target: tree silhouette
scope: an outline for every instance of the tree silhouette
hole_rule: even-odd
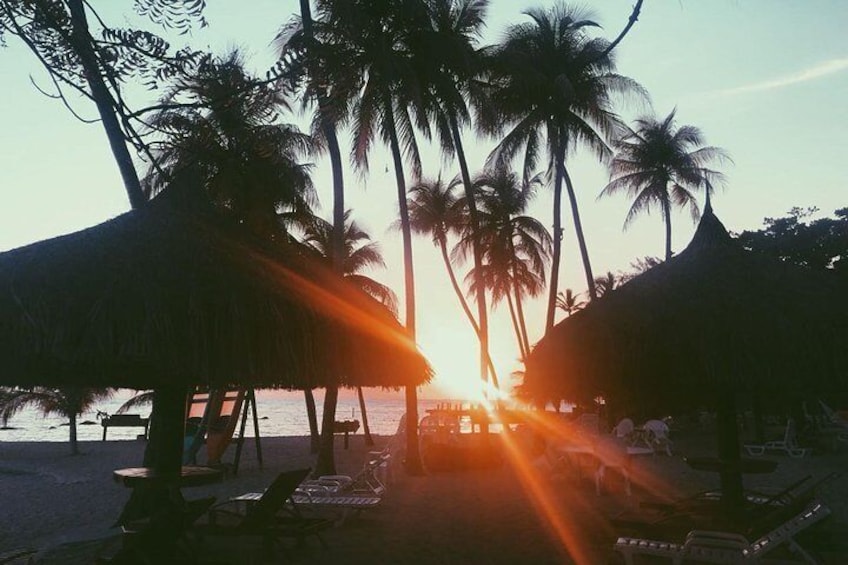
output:
[[[385,306],[396,316],[398,308],[396,295],[389,287],[364,274],[363,271],[376,267],[386,267],[378,245],[351,217],[351,210],[346,210],[344,217],[344,233],[342,239],[344,248],[342,260],[344,279]],[[320,260],[332,263],[332,252],[334,241],[337,239],[334,234],[335,227],[329,222],[317,217],[305,228],[303,242]],[[374,442],[370,430],[362,387],[356,387],[362,415],[366,445],[373,446]]]
[[[673,206],[689,209],[694,222],[701,216],[694,192],[703,187],[708,190],[707,183],[724,182],[723,174],[707,167],[712,162],[730,161],[728,155],[718,147],[704,146],[703,135],[699,129],[690,125],[675,126],[675,109],[667,116],[661,120],[646,116],[635,121],[636,127],[614,144],[617,154],[610,164],[610,181],[599,196],[610,196],[624,191],[633,201],[624,223],[625,230],[640,213],[650,213],[654,206],[659,207],[665,226],[665,260],[671,259],[672,253],[671,210]]]
[[[557,308],[563,310],[567,317],[569,317],[573,314],[581,309],[586,305],[585,301],[581,300],[578,295],[574,293],[572,289],[568,288],[563,292],[559,292],[557,296],[557,300],[556,304]]]
[[[392,156],[400,215],[404,263],[405,326],[413,340],[416,332],[415,287],[411,237],[406,196],[404,157],[409,161],[414,177],[420,176],[421,167],[415,125],[428,135],[430,129],[421,112],[412,111],[421,101],[423,92],[410,55],[409,30],[419,27],[425,12],[423,3],[407,0],[394,0],[383,2],[371,2],[364,0],[321,0],[316,3],[315,36],[323,47],[320,59],[324,77],[333,84],[333,106],[349,108],[353,138],[351,158],[360,171],[368,171],[370,151],[377,136],[388,145]],[[411,474],[423,474],[418,442],[417,425],[408,425],[407,430],[406,470]],[[417,391],[414,387],[406,387],[407,420],[412,422],[418,421]]]
[[[478,175],[475,181],[477,200],[480,204],[480,239],[484,262],[482,273],[469,273],[472,293],[479,292],[474,276],[478,274],[492,294],[493,305],[507,299],[523,360],[529,352],[530,348],[523,308],[524,297],[536,296],[544,290],[544,271],[550,256],[551,238],[544,226],[536,219],[525,214],[535,194],[535,188],[541,183],[538,175],[526,182],[503,166]],[[465,234],[457,246],[456,254],[461,257],[466,256],[470,247],[471,234]]]
[[[79,451],[77,436],[77,417],[91,408],[98,401],[110,398],[115,391],[111,389],[75,388],[68,387],[58,388],[37,387],[27,388],[18,388],[2,387],[0,391],[0,419],[5,427],[10,418],[15,414],[28,406],[34,406],[45,415],[52,413],[56,413],[69,419],[69,437],[71,452],[76,455]]]
[[[602,160],[611,156],[606,141],[616,136],[623,126],[613,109],[613,95],[630,94],[647,95],[635,81],[617,74],[607,41],[589,36],[590,29],[598,27],[590,13],[560,3],[547,10],[532,9],[525,12],[531,19],[530,23],[514,24],[508,28],[504,41],[493,50],[489,66],[490,93],[480,109],[484,131],[499,135],[507,124],[509,129],[490,156],[490,162],[507,163],[523,151],[525,179],[536,168],[542,152],[546,151],[549,171],[553,173],[553,250],[546,324],[546,330],[553,326],[561,253],[561,208],[563,183],[566,189],[590,298],[595,296],[595,284],[575,191],[565,163],[567,155],[579,146],[585,147]]]
[[[186,49],[174,50],[165,39],[148,31],[110,27],[85,0],[3,0],[0,4],[0,45],[6,34],[17,36],[32,52],[47,72],[52,83],[50,96],[60,99],[76,117],[83,119],[72,106],[65,92],[69,90],[94,103],[118,167],[132,207],[137,209],[146,200],[127,144],[128,140],[138,151],[146,152],[146,145],[139,133],[139,118],[145,110],[133,112],[123,97],[122,84],[129,79],[137,79],[150,88],[156,88],[164,81],[194,68],[203,58],[203,53]],[[196,25],[206,25],[202,16],[205,0],[135,0],[136,11],[158,25],[184,33]],[[96,22],[98,29],[92,33],[89,20]]]

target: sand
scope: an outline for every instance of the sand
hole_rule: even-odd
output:
[[[344,523],[325,532],[326,549],[311,539],[306,547],[287,549],[286,560],[293,563],[504,564],[523,563],[618,562],[611,549],[615,535],[608,518],[638,507],[638,501],[658,495],[677,496],[717,487],[715,475],[690,470],[681,456],[711,454],[711,439],[705,434],[675,438],[674,456],[656,455],[634,459],[633,474],[639,484],[628,498],[619,477],[610,476],[607,492],[597,497],[592,482],[555,471],[544,456],[534,457],[524,452],[511,464],[489,470],[432,473],[422,477],[407,477],[398,466],[381,506],[348,518]],[[72,456],[64,443],[0,443],[0,555],[22,546],[40,550],[35,556],[40,563],[91,563],[98,554],[107,555],[119,544],[119,532],[111,526],[130,494],[128,489],[112,480],[112,469],[139,465],[145,444],[140,441],[83,442],[81,455]],[[264,468],[259,468],[252,444],[246,444],[239,475],[214,485],[183,490],[187,499],[215,495],[220,501],[245,492],[263,490],[280,471],[313,464],[306,437],[263,438]],[[834,512],[816,539],[818,554],[825,563],[848,563],[848,542],[841,539],[848,523],[848,479],[841,477],[822,486],[818,495]],[[779,463],[776,473],[749,477],[745,487],[771,491],[810,473],[815,478],[847,468],[848,451],[843,450],[800,459],[777,456]],[[338,441],[337,464],[340,472],[356,473],[371,448],[365,448],[362,436],[357,434],[346,451]],[[216,546],[210,541],[209,563],[245,562],[232,546]],[[377,438],[377,448],[384,446],[389,438]]]

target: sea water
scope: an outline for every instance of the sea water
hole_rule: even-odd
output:
[[[304,396],[303,392],[257,391],[257,408],[260,437],[285,436],[304,436],[310,433]],[[0,441],[47,441],[64,442],[70,438],[66,418],[53,414],[45,416],[33,408],[27,408],[14,416],[9,420],[7,429],[0,429]],[[400,420],[406,409],[402,391],[393,397],[381,392],[374,395],[365,389],[366,408],[369,426],[374,435],[392,435],[396,433]],[[110,399],[97,403],[91,410],[78,417],[77,433],[80,441],[101,440],[103,429],[97,417],[98,411],[113,415],[121,405],[136,392],[127,390],[120,390]],[[362,420],[358,399],[352,391],[340,391],[335,420]],[[140,427],[109,427],[107,440],[134,440],[144,429]],[[421,400],[418,405],[419,417],[425,415],[428,408],[433,408],[447,400]],[[315,396],[319,425],[322,417],[323,399],[322,391],[315,391]],[[251,412],[244,437],[254,437],[252,417]],[[128,411],[149,418],[150,406]],[[363,432],[361,425],[358,434]]]

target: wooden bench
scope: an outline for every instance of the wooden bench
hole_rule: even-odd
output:
[[[136,414],[117,414],[105,417],[101,421],[103,428],[103,432],[102,441],[106,440],[107,431],[109,427],[144,427],[144,438],[147,438],[149,423],[149,418],[141,418],[141,416]]]

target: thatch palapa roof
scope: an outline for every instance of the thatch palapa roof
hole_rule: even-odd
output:
[[[732,239],[708,206],[690,245],[678,255],[635,278],[557,325],[539,343],[527,360],[526,389],[539,398],[591,399],[599,394],[629,408],[640,406],[667,411],[714,403],[715,391],[759,391],[765,394],[841,390],[848,384],[848,304],[844,287],[826,273],[813,272],[748,252]]]
[[[311,388],[329,383],[388,387],[424,384],[430,377],[429,366],[394,317],[374,300],[352,289],[337,276],[299,257],[264,244],[207,208],[190,210],[176,204],[167,192],[137,211],[132,211],[91,228],[0,254],[0,385],[75,385],[149,388],[188,384],[274,386],[289,388]]]

